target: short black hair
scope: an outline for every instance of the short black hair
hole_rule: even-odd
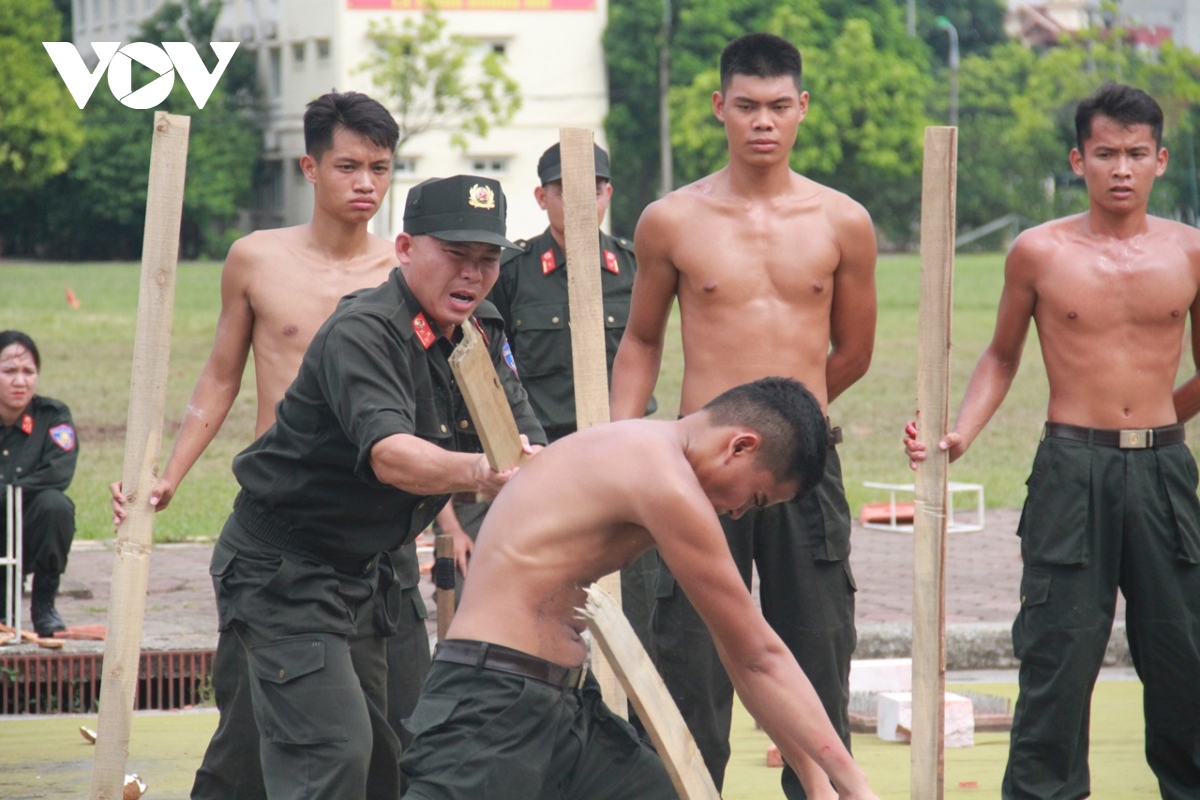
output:
[[[334,135],[338,127],[343,127],[366,138],[377,146],[394,152],[399,139],[399,128],[391,113],[379,102],[364,94],[352,92],[332,92],[322,95],[308,104],[303,120],[306,154],[318,159],[333,146]]]
[[[24,347],[32,356],[36,366],[40,372],[40,355],[37,347],[31,337],[21,331],[13,330],[0,331],[0,352],[14,344],[18,344]]]
[[[722,94],[726,91],[734,75],[745,75],[757,77],[770,78],[787,75],[794,80],[797,90],[801,91],[802,59],[799,51],[792,43],[776,35],[767,33],[750,33],[737,38],[727,44],[720,57],[720,77]]]
[[[1075,116],[1075,125],[1078,151],[1083,154],[1085,142],[1091,137],[1094,118],[1098,116],[1109,117],[1127,128],[1142,124],[1149,125],[1157,147],[1161,147],[1164,115],[1160,104],[1145,91],[1132,86],[1107,81],[1092,95],[1079,103]]]
[[[761,466],[769,470],[781,481],[795,480],[799,483],[801,495],[816,486],[823,477],[828,447],[828,425],[820,404],[802,383],[791,378],[767,377],[731,388],[710,401],[704,408],[714,425],[747,425],[762,436],[762,447],[758,456]]]

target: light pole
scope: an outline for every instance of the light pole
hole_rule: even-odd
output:
[[[949,39],[949,56],[948,60],[950,71],[950,99],[949,124],[953,127],[958,126],[958,87],[959,53],[958,33],[954,25],[944,16],[938,16],[935,21],[939,27],[947,31]]]

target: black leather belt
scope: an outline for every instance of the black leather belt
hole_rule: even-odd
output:
[[[1063,423],[1046,422],[1044,432],[1044,436],[1125,449],[1146,449],[1183,443],[1185,439],[1185,429],[1182,423],[1146,429],[1095,429]]]
[[[587,671],[585,666],[568,668],[507,647],[479,641],[451,639],[437,644],[432,660],[483,668],[522,676],[560,687],[577,689],[581,687]]]

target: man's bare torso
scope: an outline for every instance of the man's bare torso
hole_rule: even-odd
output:
[[[297,227],[257,232],[246,238],[247,252],[239,264],[241,286],[253,312],[252,342],[258,397],[256,435],[261,435],[274,421],[274,407],[294,379],[308,346],[318,329],[333,312],[340,298],[359,289],[374,287],[384,282],[397,263],[392,243],[372,235],[368,252],[359,258],[332,264],[307,244],[307,225]]]
[[[1128,239],[1100,238],[1088,234],[1085,215],[1049,223],[1026,234],[1034,265],[1035,320],[1050,385],[1049,420],[1099,428],[1155,427],[1177,421],[1172,395],[1181,357],[1186,319],[1197,298],[1200,255],[1200,233],[1181,224],[1148,217],[1148,231]]]
[[[801,380],[826,406],[825,366],[830,340],[830,320],[836,272],[842,256],[836,219],[849,198],[795,174],[790,193],[767,200],[747,201],[723,190],[720,172],[675,192],[660,201],[670,236],[669,256],[679,275],[677,293],[680,308],[685,364],[680,413],[689,413],[730,387],[771,374]]]
[[[580,635],[584,627],[574,611],[585,603],[584,589],[599,578],[629,564],[653,542],[647,529],[629,521],[637,518],[635,493],[645,494],[647,481],[696,480],[671,432],[675,424],[634,419],[586,430],[565,438],[530,459],[499,494],[486,517],[471,562],[471,572],[448,636],[452,638],[482,640],[514,648],[566,666],[577,666],[585,660],[587,648]],[[642,474],[653,471],[657,479]]]

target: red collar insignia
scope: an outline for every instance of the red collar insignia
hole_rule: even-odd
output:
[[[418,313],[412,320],[412,329],[426,350],[436,341],[437,336],[431,329],[431,327],[422,313]]]
[[[24,414],[22,417],[20,427],[23,433],[29,435],[33,432],[34,422],[32,416],[28,414]]]
[[[545,250],[541,257],[541,262],[543,273],[543,275],[547,275],[554,271],[557,267],[557,262],[552,248]]]
[[[604,268],[608,271],[616,275],[620,274],[619,262],[615,254],[611,251],[606,249],[604,252]]]

